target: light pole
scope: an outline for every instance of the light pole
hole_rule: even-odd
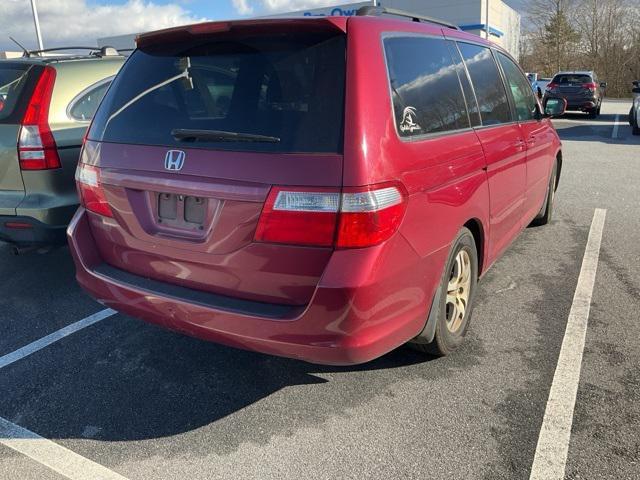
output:
[[[489,20],[489,0],[486,0],[486,14],[485,21],[486,31],[485,29],[486,35],[486,39],[488,40],[490,39]]]
[[[31,5],[34,21],[37,39],[39,49],[42,50],[44,49],[43,44],[39,21],[36,4],[36,0],[31,0]]]

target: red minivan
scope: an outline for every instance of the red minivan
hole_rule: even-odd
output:
[[[561,143],[548,117],[562,113],[564,105],[552,100],[543,112],[523,72],[505,50],[445,23],[369,7],[350,18],[271,19],[205,23],[144,34],[137,38],[137,48],[115,79],[98,110],[87,135],[76,176],[82,204],[67,231],[80,283],[96,300],[119,311],[189,335],[237,347],[325,364],[355,364],[372,360],[408,342],[422,351],[445,355],[459,347],[469,326],[477,280],[529,223],[549,223],[562,160]]]

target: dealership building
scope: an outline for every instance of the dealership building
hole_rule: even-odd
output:
[[[382,0],[375,3],[381,6],[396,9],[405,10],[419,15],[423,15],[445,20],[458,26],[463,30],[485,37],[502,46],[518,59],[519,53],[520,27],[521,19],[520,15],[501,0]],[[342,4],[314,9],[283,13],[272,17],[289,17],[334,16],[353,16],[360,7],[373,4],[373,1]],[[135,47],[135,34],[107,37],[98,39],[98,45],[103,46],[107,45],[122,49]]]

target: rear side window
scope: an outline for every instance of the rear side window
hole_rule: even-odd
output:
[[[384,45],[387,62],[397,129],[400,136],[405,137],[469,128],[469,119],[456,68],[446,41],[434,38],[418,37],[389,37],[384,40]]]
[[[70,104],[68,112],[70,117],[79,121],[88,121],[92,119],[96,111],[110,84],[112,79],[109,79],[105,81],[104,80],[90,87],[73,100]]]
[[[0,65],[0,121],[8,119],[16,108],[20,101],[20,96],[24,89],[27,80],[29,69],[27,65],[5,66]]]
[[[489,48],[465,43],[459,43],[459,48],[468,70],[474,87],[483,125],[494,125],[511,122],[512,118],[504,84],[492,54]]]
[[[89,135],[90,139],[110,142],[208,148],[243,151],[335,153],[342,152],[343,141],[345,65],[345,35],[322,33],[290,34],[229,39],[191,45],[163,45],[135,51],[115,79],[96,114]],[[206,132],[192,137],[183,134],[194,131]],[[241,141],[227,133],[244,134]]]
[[[532,88],[523,74],[518,67],[513,61],[503,54],[498,52],[497,56],[502,67],[514,102],[517,117],[519,121],[528,121],[536,118],[537,106],[537,101],[534,96]]]
[[[555,76],[552,83],[563,85],[581,85],[587,83],[592,83],[593,81],[589,75],[581,74],[561,74]]]

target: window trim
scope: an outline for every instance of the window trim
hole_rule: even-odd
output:
[[[484,126],[483,121],[478,102],[474,84],[473,83],[465,61],[463,57],[457,41],[455,39],[451,39],[452,42],[457,52],[462,63],[463,68],[469,85],[471,89],[473,96],[473,100],[478,110],[477,114],[480,121],[480,124],[477,126],[472,126],[473,129],[481,128]],[[467,103],[467,109],[469,117],[469,121],[470,125],[472,124],[471,119],[471,115],[469,111],[469,105],[465,94],[465,100]],[[463,96],[464,94],[464,87],[463,90]]]
[[[74,96],[67,106],[66,110],[66,114],[68,118],[72,121],[80,123],[90,123],[92,119],[85,120],[74,117],[71,113],[71,111],[79,102],[83,97],[92,91],[102,86],[106,83],[109,83],[113,81],[116,75],[115,74],[104,78],[90,85]]]
[[[382,51],[384,62],[388,96],[390,109],[390,114],[393,120],[394,130],[397,139],[404,143],[415,143],[442,137],[473,131],[475,129],[471,125],[471,121],[467,101],[458,77],[458,82],[463,99],[465,99],[465,108],[467,112],[468,121],[470,126],[466,128],[421,134],[407,137],[400,136],[393,104],[393,92],[391,86],[390,70],[384,42],[386,38],[418,38],[435,39],[444,41],[451,40],[443,35],[427,34],[423,34],[414,32],[392,31],[384,32],[380,35],[380,47]],[[471,87],[473,90],[473,83]]]

